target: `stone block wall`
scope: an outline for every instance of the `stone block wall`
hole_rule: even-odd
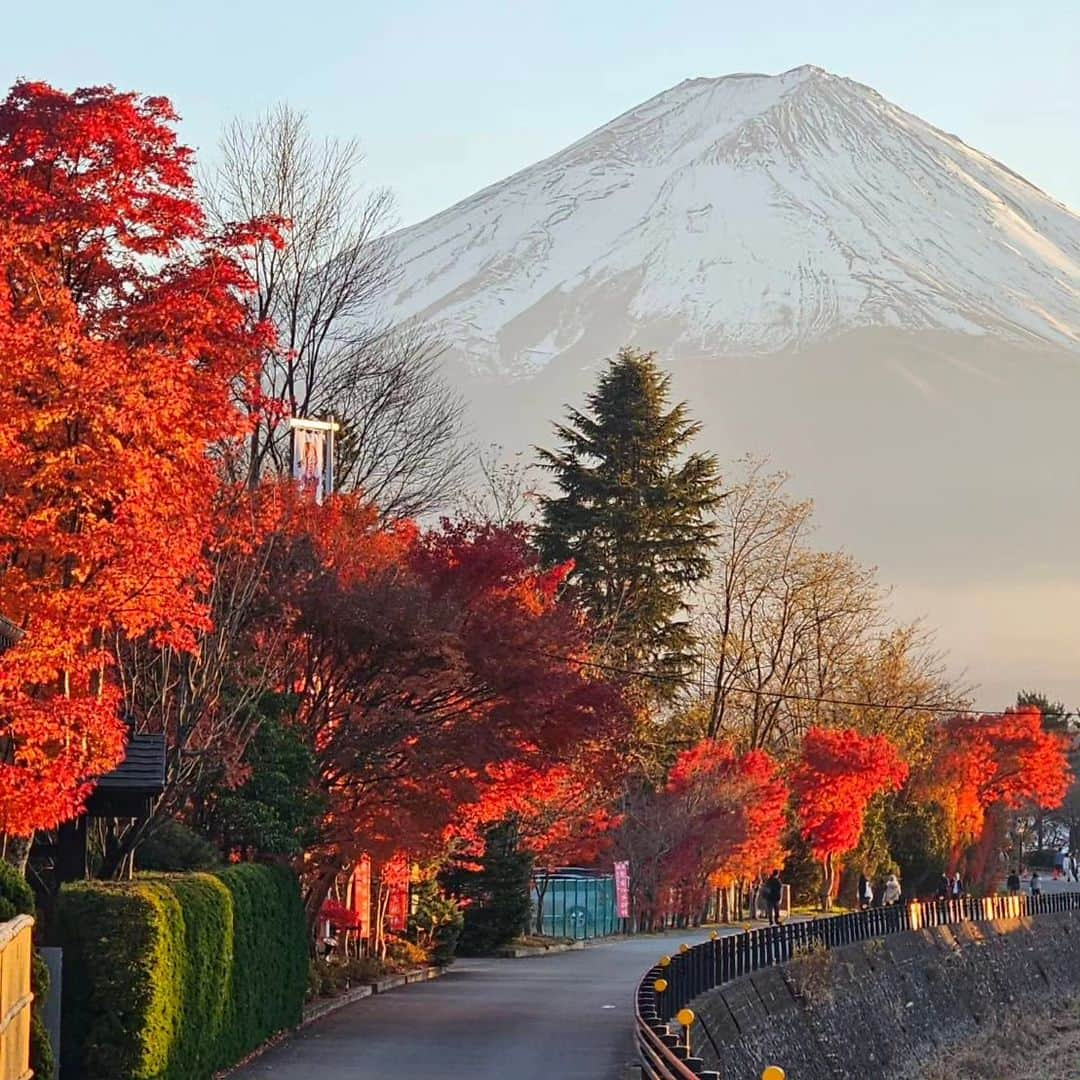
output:
[[[965,923],[906,932],[830,951],[812,951],[785,965],[757,972],[701,996],[691,1004],[698,1017],[691,1034],[694,1053],[727,1080],[757,1080],[766,1064],[782,1065],[790,1080],[835,1080],[917,1076],[926,1057],[958,1041],[1006,1012],[1080,991],[1080,911],[1028,918]]]

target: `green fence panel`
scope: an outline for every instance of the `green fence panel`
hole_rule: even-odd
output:
[[[551,877],[538,888],[534,882],[533,895],[534,912],[541,904],[543,934],[550,936],[586,940],[607,936],[619,932],[619,921],[616,916],[614,879],[612,875],[557,875]]]

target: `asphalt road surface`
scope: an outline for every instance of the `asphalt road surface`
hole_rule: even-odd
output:
[[[460,960],[442,978],[362,1000],[316,1022],[294,1038],[269,1051],[231,1076],[265,1080],[520,1080],[621,1080],[632,1057],[632,993],[638,979],[660,956],[683,940],[693,944],[708,936],[699,930],[665,936],[647,936],[592,945],[581,951],[515,960]]]

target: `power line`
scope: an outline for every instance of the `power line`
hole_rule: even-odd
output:
[[[818,704],[828,704],[861,708],[955,714],[960,713],[977,713],[981,715],[996,716],[1005,715],[1005,710],[977,709],[960,704],[944,705],[934,705],[927,703],[883,703],[831,697],[827,696],[819,697],[775,691],[735,687],[731,687],[728,692]],[[1074,711],[1052,715],[1064,718],[1075,716]]]
[[[726,692],[813,704],[825,704],[848,707],[897,711],[929,712],[939,714],[975,713],[986,716],[1004,716],[1007,710],[995,709],[982,709],[960,704],[945,705],[915,702],[911,703],[887,703],[823,696],[818,696],[763,689],[739,687],[729,687]],[[680,672],[652,672],[550,653],[543,653],[550,658],[611,673],[625,675],[655,681],[681,681],[692,677],[692,673]],[[1080,715],[1076,710],[1050,714],[1061,719],[1069,719]]]

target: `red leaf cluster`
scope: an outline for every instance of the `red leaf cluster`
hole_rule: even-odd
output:
[[[336,930],[362,930],[362,922],[360,913],[352,910],[339,901],[332,899],[325,899],[322,904],[320,910],[320,915],[329,922]]]
[[[775,761],[765,752],[757,749],[739,756],[726,742],[707,740],[680,754],[669,773],[665,796],[669,814],[680,823],[682,835],[667,857],[667,880],[682,887],[701,890],[706,882],[719,886],[741,878],[753,878],[777,862],[782,855],[788,793]]]
[[[315,749],[322,785],[332,799],[323,844],[314,859],[329,871],[354,861],[363,850],[381,862],[402,849],[419,858],[442,850],[448,833],[525,806],[523,783],[532,785],[537,813],[545,794],[556,801],[570,793],[568,774],[558,770],[574,761],[583,745],[603,743],[627,722],[627,711],[616,689],[588,675],[588,631],[577,610],[556,596],[564,572],[541,569],[521,530],[457,522],[423,533],[411,528],[339,528],[334,516],[346,513],[347,500],[334,499],[313,514],[311,528],[321,551],[333,553],[302,602],[297,632],[301,655],[296,684],[303,693],[297,718]]]
[[[898,789],[907,779],[908,769],[894,745],[884,736],[865,736],[852,729],[827,729],[813,726],[804,736],[800,756],[791,774],[791,789],[803,839],[808,842],[817,858],[841,855],[856,848],[862,834],[865,812],[870,799],[877,794]]]
[[[52,826],[76,812],[88,778],[115,765],[124,741],[107,647],[114,636],[152,635],[190,649],[207,616],[199,595],[208,575],[205,549],[218,482],[210,445],[243,432],[237,400],[254,386],[266,332],[251,323],[240,292],[250,285],[229,238],[210,235],[194,195],[190,152],[176,144],[171,106],[165,101],[96,87],[65,94],[41,83],[20,83],[0,107],[0,612],[26,632],[3,659],[0,688],[0,831],[18,834]]]

